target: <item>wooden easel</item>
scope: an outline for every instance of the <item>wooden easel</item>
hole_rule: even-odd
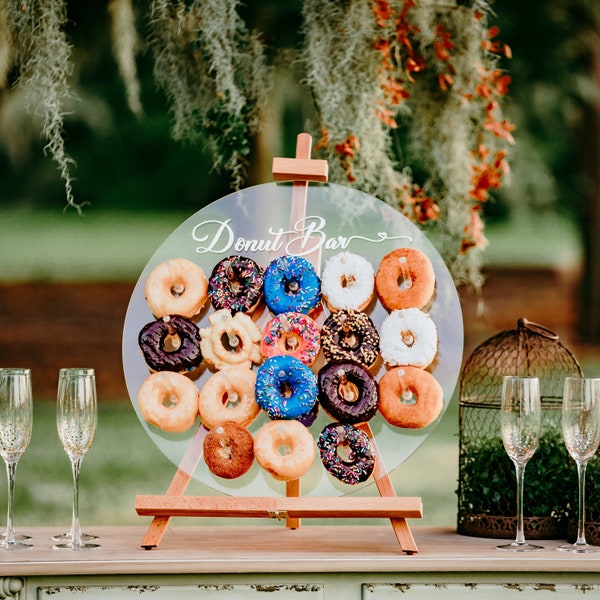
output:
[[[185,490],[202,455],[202,437],[200,429],[191,440],[174,477],[165,495],[137,495],[136,500],[136,510],[139,515],[154,517],[140,546],[148,550],[158,547],[172,516],[271,518],[285,520],[287,528],[294,529],[300,528],[300,518],[389,518],[401,550],[407,554],[415,554],[418,550],[406,519],[422,517],[422,502],[420,497],[397,497],[368,423],[359,426],[371,439],[377,454],[373,475],[380,497],[300,497],[300,480],[287,482],[285,497],[184,496]],[[292,202],[290,219],[291,229],[306,215],[308,182],[326,182],[329,178],[327,161],[311,159],[312,136],[302,132],[297,139],[296,158],[273,158],[273,179],[280,181],[293,181]],[[316,254],[308,257],[319,270],[320,255]]]

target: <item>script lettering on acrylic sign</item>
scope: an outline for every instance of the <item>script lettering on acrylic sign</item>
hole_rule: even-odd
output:
[[[374,237],[369,237],[357,235],[346,236],[338,235],[331,236],[326,233],[326,220],[319,216],[306,216],[298,221],[292,229],[286,231],[283,227],[275,228],[270,226],[267,232],[268,237],[257,239],[248,239],[237,235],[232,224],[232,219],[222,220],[209,220],[198,223],[192,231],[192,238],[199,244],[195,251],[200,254],[210,253],[221,254],[232,251],[241,252],[277,252],[282,254],[307,255],[319,249],[332,250],[347,250],[355,240],[372,243],[379,243],[391,240],[405,239],[411,241],[410,236],[400,235],[391,235],[384,231],[377,232]]]

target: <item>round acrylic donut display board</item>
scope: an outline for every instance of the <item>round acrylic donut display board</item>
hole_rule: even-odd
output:
[[[158,448],[176,465],[182,468],[181,460],[195,434],[206,432],[202,424],[184,433],[166,433],[144,421],[137,405],[138,389],[150,373],[138,344],[139,331],[154,318],[145,300],[144,284],[152,269],[164,259],[186,258],[201,266],[207,277],[221,259],[235,254],[249,257],[265,268],[277,256],[293,254],[317,257],[321,267],[333,255],[346,251],[362,256],[371,262],[375,272],[383,256],[399,247],[408,246],[424,251],[433,264],[436,281],[434,300],[425,309],[436,325],[438,336],[438,353],[429,370],[441,385],[444,393],[444,411],[451,399],[459,374],[463,348],[463,328],[461,308],[455,286],[441,257],[423,233],[412,223],[389,205],[362,192],[334,184],[308,184],[305,215],[298,222],[290,223],[293,185],[289,183],[269,183],[244,189],[224,197],[200,210],[180,225],[161,245],[147,264],[134,289],[125,319],[123,341],[123,366],[128,392],[141,423]],[[388,474],[415,452],[430,434],[438,421],[421,429],[404,429],[390,425],[378,414],[368,423]],[[234,496],[285,495],[285,483],[275,479],[255,462],[250,471],[238,479],[228,480],[213,476],[202,459],[190,475],[213,489]],[[342,483],[330,475],[321,464],[318,453],[311,470],[302,478],[302,496],[330,496],[350,494],[374,482],[372,477],[364,483],[354,486]],[[378,330],[388,312],[376,296],[366,310]],[[318,418],[309,428],[315,441],[324,426],[333,421],[321,409]],[[264,307],[252,316],[261,330],[273,315]],[[214,310],[208,300],[197,321],[199,327],[208,327],[208,317]],[[198,377],[194,380],[199,389],[213,372],[203,362]],[[324,303],[313,317],[320,325],[330,313]],[[379,359],[371,370],[378,380],[388,368]],[[254,434],[268,419],[264,411],[249,428]],[[322,353],[312,369],[316,373],[324,363]]]

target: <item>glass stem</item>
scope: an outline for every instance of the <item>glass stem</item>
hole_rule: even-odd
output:
[[[524,531],[523,508],[524,477],[526,463],[515,462],[517,489],[517,529],[516,533],[515,544],[522,545],[526,545]]]
[[[15,477],[17,462],[15,461],[6,461],[6,468],[8,484],[7,517],[7,521],[5,539],[5,544],[12,544],[16,541],[15,536],[15,532],[13,522],[14,489],[15,487]]]
[[[587,461],[577,461],[578,485],[578,517],[577,538],[576,545],[587,545],[585,534],[585,480]]]
[[[71,460],[73,479],[73,496],[72,519],[71,529],[70,533],[73,545],[81,545],[81,530],[79,518],[79,478],[83,457],[78,457]]]

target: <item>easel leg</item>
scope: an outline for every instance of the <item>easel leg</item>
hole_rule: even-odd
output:
[[[197,464],[203,452],[203,433],[199,428],[188,446],[177,471],[174,476],[166,493],[167,496],[182,496],[187,488]],[[155,516],[152,521],[141,544],[143,548],[149,550],[158,547],[159,544],[169,524],[171,516]]]
[[[300,497],[300,480],[296,480],[292,481],[286,482],[286,497]],[[300,528],[301,519],[296,517],[286,517],[286,527],[292,529],[296,529]]]

